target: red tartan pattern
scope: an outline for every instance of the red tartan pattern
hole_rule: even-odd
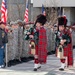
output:
[[[37,52],[38,51],[38,55],[38,59],[40,63],[46,63],[47,57],[47,41],[46,30],[42,27],[41,29],[40,27],[39,34],[39,38],[38,45],[38,49],[39,50],[35,49],[38,50],[36,51],[37,54]]]
[[[46,30],[42,27],[39,31],[39,38],[38,36],[39,40],[38,43],[35,48],[36,52],[35,50],[35,55],[39,55],[38,56],[37,60],[34,56],[34,63],[39,64],[37,63],[43,64],[41,63],[46,63],[47,57],[47,41]],[[30,55],[31,53],[31,49],[29,53]]]

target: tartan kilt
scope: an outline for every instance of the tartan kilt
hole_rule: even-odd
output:
[[[40,49],[38,47],[38,51],[37,49],[36,54],[38,54],[38,59],[41,64],[45,64],[47,59],[47,51],[44,46]]]
[[[70,66],[68,65],[73,66],[73,53],[72,44],[68,44],[67,47],[64,48],[64,56],[67,56],[68,60],[67,58],[67,65]]]
[[[67,65],[70,66],[68,65],[73,66],[73,53],[72,44],[68,44],[65,48],[64,46],[64,51],[63,55],[64,53],[64,57],[67,57]],[[56,55],[57,57],[57,52],[58,52],[56,47]]]
[[[47,50],[46,49],[42,50],[40,50],[38,49],[38,45],[36,45],[35,48],[35,52],[34,56],[37,55],[38,57],[39,62],[42,64],[42,63],[45,64],[47,59]],[[30,50],[29,54],[32,54],[33,55],[31,51],[31,47]]]
[[[38,59],[39,63],[44,64],[42,63],[46,63],[47,57],[47,41],[46,30],[42,27],[39,31],[39,36],[38,37],[39,41],[38,39],[38,44],[35,45],[35,55],[39,56],[38,57]]]
[[[42,51],[44,50],[40,50],[39,51],[38,46],[37,44],[35,47],[35,55],[33,56],[37,55],[38,57],[39,63],[40,63],[43,64],[41,63],[45,64],[47,59],[47,50]],[[32,54],[31,51],[31,49],[29,53]]]
[[[43,64],[45,64],[47,59],[47,41],[46,30],[42,27],[39,31],[39,38],[38,45],[38,49],[36,52],[37,53],[38,50],[38,52],[38,59],[41,64],[45,63]]]

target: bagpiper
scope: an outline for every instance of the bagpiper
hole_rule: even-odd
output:
[[[46,16],[45,16],[41,14],[39,15],[38,15],[36,20],[35,23],[35,30],[34,35],[30,35],[30,38],[33,38],[35,43],[35,48],[34,61],[34,71],[37,71],[40,67],[41,69],[41,64],[45,64],[47,59],[47,40],[46,31],[44,27],[44,25],[46,22],[47,21]]]
[[[66,24],[67,26],[67,21],[66,16],[62,16],[58,18],[58,30],[56,34],[56,56],[60,59],[61,67],[60,66],[59,70],[64,71],[65,67],[73,66],[73,55],[72,42],[72,38],[71,33],[69,29],[67,29]]]

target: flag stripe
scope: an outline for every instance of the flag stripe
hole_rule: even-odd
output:
[[[29,12],[28,7],[28,3],[27,1],[26,8],[24,18],[24,20],[27,24],[28,20],[28,16]]]
[[[6,23],[7,21],[7,9],[6,0],[2,0],[1,11],[1,21],[2,21]]]

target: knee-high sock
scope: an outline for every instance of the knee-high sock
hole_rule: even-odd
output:
[[[35,64],[38,64],[39,63],[38,59],[35,58],[34,61]]]
[[[63,63],[65,63],[65,59],[61,59],[59,60]]]
[[[61,67],[59,67],[64,69],[65,67],[65,59],[60,59],[61,63]]]
[[[37,61],[39,60],[35,58],[34,61],[34,68],[38,68],[39,61]]]

